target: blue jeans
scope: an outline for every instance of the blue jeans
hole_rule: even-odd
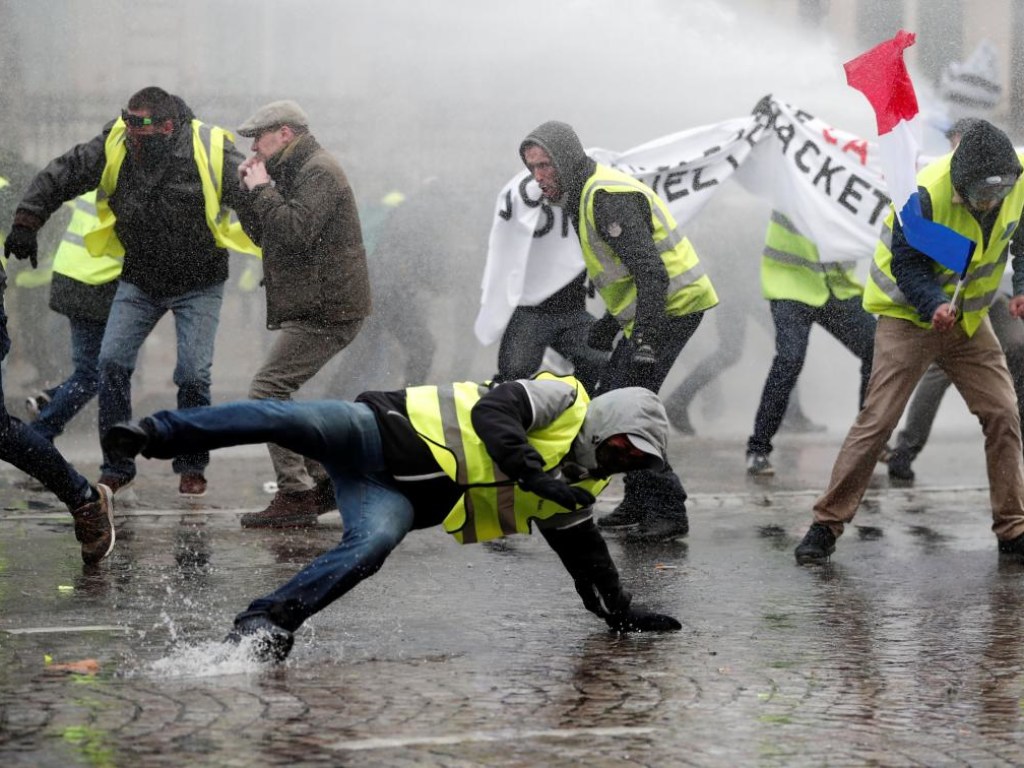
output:
[[[33,429],[51,442],[63,432],[65,426],[96,394],[99,382],[98,363],[106,322],[83,318],[69,318],[71,333],[71,350],[74,369],[71,375],[56,387],[44,391],[51,399],[41,410],[36,421],[31,425]]]
[[[102,436],[111,425],[132,419],[131,382],[140,348],[161,317],[169,311],[174,314],[177,344],[177,361],[172,380],[178,386],[177,401],[178,409],[210,405],[211,372],[215,340],[223,294],[223,283],[175,296],[155,297],[129,283],[121,282],[117,289],[105,330],[99,358],[99,431]],[[174,458],[173,466],[175,473],[202,472],[209,463],[209,451],[196,451],[190,447]],[[100,473],[123,479],[133,478],[136,471],[133,460],[115,460],[104,454]]]
[[[331,478],[344,527],[339,546],[317,558],[285,584],[269,595],[254,600],[238,618],[264,614],[280,626],[293,631],[305,621],[379,569],[388,555],[414,526],[413,504],[398,489],[385,467],[379,429],[371,408],[363,404],[340,401],[284,401],[262,400],[235,402],[217,406],[156,413],[148,419],[155,433],[143,454],[155,458],[170,458],[189,448],[208,450],[239,444],[274,443],[321,463]]]
[[[872,368],[876,322],[874,317],[863,309],[860,297],[841,300],[831,295],[823,306],[815,307],[794,300],[770,300],[770,306],[776,333],[776,354],[765,383],[755,420],[754,431],[748,441],[747,453],[769,454],[772,450],[772,440],[779,428],[806,357],[810,331],[813,324],[818,323],[861,360],[859,404],[863,408]]]
[[[2,369],[0,369],[0,459],[9,463],[38,480],[72,510],[76,509],[89,501],[92,494],[89,482],[70,465],[50,442],[8,413],[4,405]],[[0,361],[7,355],[10,345],[7,329],[7,319],[0,293]]]

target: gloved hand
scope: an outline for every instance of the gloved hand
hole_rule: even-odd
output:
[[[631,337],[631,341],[634,347],[633,356],[633,363],[637,365],[654,365],[658,363],[658,353],[655,340],[651,334],[646,334],[639,330],[635,330]]]
[[[518,482],[521,488],[542,498],[552,501],[570,511],[589,506],[595,503],[595,497],[584,489],[571,486],[564,481],[552,477],[542,472],[522,479]]]
[[[596,350],[603,351],[610,351],[613,346],[615,338],[620,329],[618,322],[610,313],[606,313],[603,317],[593,323],[589,331],[587,341],[588,346]]]
[[[655,613],[639,607],[630,607],[623,611],[606,616],[606,622],[611,629],[619,633],[654,631],[677,631],[682,628],[680,623],[674,618],[666,615]]]
[[[8,258],[13,254],[17,259],[29,259],[33,268],[38,266],[38,247],[36,231],[22,225],[14,225],[4,241],[4,256]]]

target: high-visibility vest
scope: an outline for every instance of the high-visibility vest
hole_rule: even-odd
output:
[[[501,470],[487,452],[483,442],[472,427],[471,409],[490,389],[474,382],[461,382],[446,386],[423,386],[407,388],[407,412],[412,426],[429,447],[446,476],[467,490],[442,522],[445,530],[461,543],[475,543],[518,533],[530,533],[531,519],[546,519],[569,511],[553,502],[523,490]],[[574,403],[548,426],[528,432],[527,439],[543,458],[545,472],[555,468],[569,452],[586,416],[589,398],[581,384],[571,376],[559,377],[544,372],[536,377],[563,381],[577,389]],[[574,484],[596,496],[608,484],[608,480],[588,479]]]
[[[770,300],[794,300],[813,307],[823,306],[832,295],[841,300],[862,296],[863,288],[855,276],[856,261],[822,263],[818,249],[814,242],[802,235],[788,217],[777,211],[773,211],[767,229],[761,263],[761,280],[763,297]]]
[[[54,256],[53,271],[89,285],[102,285],[117,279],[122,271],[122,260],[106,256],[93,257],[85,246],[84,236],[96,228],[99,222],[96,205],[96,191],[91,191],[77,198],[71,204],[75,210]]]
[[[666,294],[666,315],[683,316],[705,310],[718,304],[718,297],[691,244],[681,232],[664,201],[647,186],[621,171],[599,164],[595,171],[586,181],[581,192],[579,216],[579,236],[588,276],[599,292],[608,310],[618,321],[627,336],[631,335],[636,314],[637,289],[633,276],[598,231],[594,215],[594,200],[596,191],[612,193],[642,193],[648,201],[652,219],[653,239],[668,273],[669,285]]]
[[[932,220],[966,236],[977,244],[968,268],[958,320],[969,337],[973,335],[982,322],[997,294],[1008,256],[1011,235],[1016,231],[1024,198],[1024,177],[1020,178],[1002,203],[986,247],[982,251],[983,232],[977,221],[964,204],[953,202],[954,191],[950,174],[951,155],[947,155],[922,169],[917,178],[918,184],[928,190],[933,208]],[[923,328],[931,328],[931,318],[920,319],[917,311],[899,289],[891,269],[892,259],[891,245],[894,214],[891,210],[885,222],[875,253],[864,295],[864,308],[870,312],[908,320]],[[933,261],[933,269],[937,280],[946,296],[952,297],[960,275]]]
[[[195,119],[191,121],[194,157],[202,184],[207,223],[218,247],[261,256],[261,251],[245,234],[240,224],[231,221],[229,210],[221,205],[225,138],[233,140],[234,136],[222,128],[207,125]],[[94,256],[124,256],[124,249],[114,230],[116,217],[109,205],[109,199],[115,191],[121,167],[127,154],[125,143],[125,125],[123,119],[118,118],[107,137],[105,144],[106,161],[96,198],[96,206],[99,222],[96,228],[86,234],[84,239],[87,250]]]

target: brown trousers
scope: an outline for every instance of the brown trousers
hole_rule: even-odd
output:
[[[866,401],[844,442],[834,464],[828,488],[814,505],[815,521],[828,525],[837,537],[854,516],[873,473],[879,455],[894,430],[915,387],[932,361],[945,371],[983,428],[994,532],[999,540],[1010,540],[1024,533],[1024,461],[1022,457],[1021,429],[1012,382],[1001,349],[987,317],[972,338],[968,338],[959,325],[945,333],[920,328],[909,321],[881,316],[876,330],[873,368]]]

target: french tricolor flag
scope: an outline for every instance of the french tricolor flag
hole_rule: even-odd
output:
[[[912,82],[903,59],[903,50],[915,43],[915,34],[900,29],[895,37],[878,45],[844,65],[848,84],[864,94],[875,111],[878,129],[880,161],[887,181],[888,191],[908,243],[952,271],[960,274],[963,281],[975,246],[973,241],[946,227],[923,218],[916,178],[916,160],[919,149],[918,105]]]

